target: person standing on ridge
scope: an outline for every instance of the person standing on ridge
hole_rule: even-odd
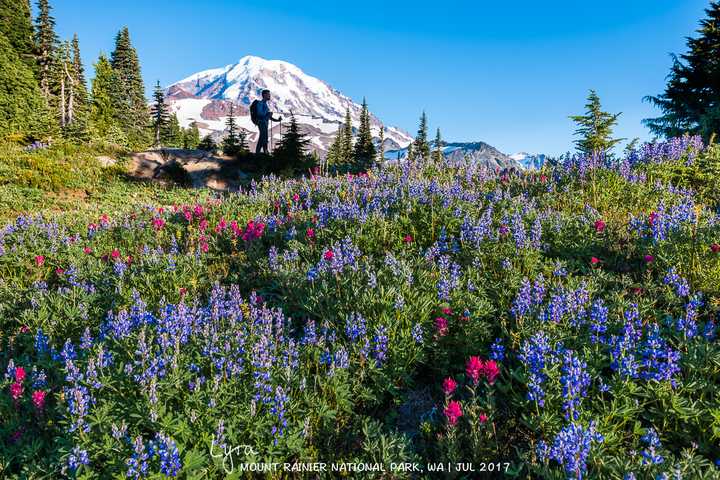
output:
[[[269,90],[266,89],[262,91],[262,101],[254,100],[250,107],[251,120],[259,129],[259,136],[256,148],[256,154],[260,154],[262,150],[266,154],[268,154],[268,123],[270,120],[275,121],[282,121],[282,116],[275,120],[272,113],[269,109],[267,102],[272,98]]]

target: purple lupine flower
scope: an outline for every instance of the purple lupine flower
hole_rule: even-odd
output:
[[[593,304],[591,308],[590,317],[591,320],[589,328],[591,333],[590,337],[593,344],[602,343],[606,343],[605,335],[607,328],[608,309],[605,305],[602,299],[598,299]]]
[[[640,439],[647,444],[649,447],[641,452],[643,459],[642,461],[643,465],[652,464],[660,464],[664,462],[664,458],[656,452],[656,448],[661,448],[661,442],[654,428],[650,427],[647,431]]]
[[[568,479],[582,480],[587,472],[587,459],[590,453],[593,443],[602,443],[604,438],[596,429],[594,422],[590,422],[588,429],[573,423],[562,428],[555,438],[552,445],[548,446],[545,442],[539,442],[537,452],[539,458],[543,461],[554,460],[564,467]]]
[[[496,338],[494,343],[491,346],[491,352],[489,358],[498,362],[502,362],[505,357],[505,348],[502,343],[502,339]]]
[[[177,446],[174,440],[162,433],[157,433],[154,440],[151,444],[150,451],[153,456],[158,455],[160,462],[160,470],[164,475],[174,477],[179,473],[182,468],[182,464]]]
[[[422,325],[420,323],[416,323],[413,327],[411,333],[413,340],[418,344],[422,344],[424,334]]]
[[[571,350],[567,350],[563,358],[562,373],[560,380],[562,387],[562,393],[565,400],[563,406],[567,420],[576,421],[580,418],[578,410],[583,397],[587,396],[587,390],[590,384],[591,378],[587,371],[587,364],[579,359],[575,353]]]
[[[388,346],[388,340],[387,331],[386,327],[381,325],[376,328],[376,332],[373,340],[374,346],[374,356],[376,361],[376,365],[380,367],[386,359]]]
[[[129,468],[125,476],[138,480],[147,476],[148,472],[149,464],[148,460],[149,456],[143,441],[142,437],[138,435],[133,442],[133,454],[126,462]]]
[[[89,457],[87,451],[76,446],[72,451],[68,457],[67,464],[69,471],[73,474],[75,474],[81,465],[90,465]]]

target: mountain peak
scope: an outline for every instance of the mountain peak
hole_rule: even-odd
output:
[[[361,106],[320,79],[307,74],[294,64],[281,60],[270,60],[254,55],[245,55],[234,64],[199,72],[172,84],[166,90],[166,100],[184,127],[195,121],[202,134],[212,134],[218,138],[223,135],[230,104],[234,105],[239,126],[248,131],[250,141],[254,141],[257,134],[257,128],[250,121],[248,108],[252,100],[259,98],[263,89],[268,89],[272,92],[271,108],[274,112],[287,116],[291,111],[303,130],[310,136],[312,148],[322,154],[327,150],[345,116],[345,112],[349,109],[354,126],[359,126]],[[409,134],[395,127],[385,127],[385,148],[401,148],[413,141]],[[371,114],[371,130],[377,138],[382,122]],[[272,133],[274,138],[280,138],[280,125],[275,124]]]

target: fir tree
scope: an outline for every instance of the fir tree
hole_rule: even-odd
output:
[[[17,140],[35,140],[44,139],[53,133],[53,123],[45,100],[42,95],[32,71],[22,60],[3,34],[0,34],[0,140],[6,139]]]
[[[100,139],[106,139],[110,136],[111,132],[115,132],[121,127],[117,124],[114,97],[114,89],[117,83],[115,77],[115,73],[110,63],[105,55],[101,54],[94,66],[95,70],[95,76],[92,81],[91,92],[90,115],[90,128],[92,135]]]
[[[414,143],[415,144],[413,149],[415,154],[416,155],[424,159],[430,159],[430,147],[428,141],[428,133],[427,118],[425,112],[423,111],[421,116],[418,131]]]
[[[247,132],[242,128],[238,128],[238,143],[237,148],[238,154],[245,154],[249,153],[249,146],[247,140]]]
[[[162,133],[162,144],[169,147],[182,147],[183,143],[183,131],[181,127],[176,113],[173,112],[169,117],[166,127]]]
[[[300,130],[294,115],[291,114],[290,124],[286,131],[284,132],[280,141],[272,154],[275,166],[278,171],[282,171],[291,168],[303,171],[311,164],[310,156],[307,151],[310,141]]]
[[[230,102],[229,112],[226,121],[226,129],[228,133],[223,140],[222,147],[224,155],[234,156],[239,153],[239,140],[237,130],[237,126],[234,113],[234,104]]]
[[[153,94],[154,102],[151,108],[152,125],[154,134],[154,145],[159,146],[163,139],[163,134],[168,125],[169,121],[168,107],[165,101],[164,93],[158,80]]]
[[[216,143],[210,134],[208,134],[201,140],[197,147],[198,149],[214,153],[217,149],[217,145]]]
[[[37,66],[35,55],[35,50],[31,12],[29,0],[0,0],[0,34],[4,35],[23,63],[34,72],[36,72]]]
[[[183,148],[188,149],[196,149],[200,142],[200,135],[199,130],[195,121],[194,121],[189,125],[188,129],[184,130],[183,141]]]
[[[585,115],[578,115],[569,117],[579,126],[575,134],[582,137],[575,142],[579,151],[587,155],[598,155],[607,154],[611,148],[623,139],[612,139],[613,128],[617,123],[617,119],[621,113],[613,114],[602,111],[599,97],[594,90],[590,90]]]
[[[380,125],[379,138],[378,148],[377,161],[381,163],[384,159],[384,128],[386,128],[382,125]]]
[[[443,144],[439,127],[436,132],[435,145],[433,152],[432,158],[434,163],[438,164],[442,163],[443,157],[442,148]]]
[[[353,157],[353,170],[356,172],[363,172],[368,170],[372,165],[375,159],[376,151],[372,140],[372,136],[370,124],[370,117],[367,104],[365,99],[363,99],[360,121],[357,138],[354,148]]]
[[[75,34],[71,43],[71,63],[66,64],[66,76],[72,76],[72,88],[71,93],[73,100],[73,106],[69,121],[66,127],[66,136],[75,140],[87,140],[88,136],[88,120],[90,107],[84,70],[80,54],[78,35]]]
[[[407,161],[410,162],[414,162],[415,158],[414,146],[414,142],[412,142],[408,145],[407,150]]]
[[[325,161],[326,166],[331,166],[335,167],[342,164],[342,140],[344,136],[343,132],[344,126],[341,124],[339,127],[334,139],[329,148],[326,154]]]
[[[116,36],[115,45],[110,61],[115,73],[116,83],[114,98],[116,112],[120,126],[125,131],[132,146],[145,146],[148,142],[146,128],[149,118],[149,114],[145,100],[144,87],[137,53],[131,42],[128,28],[124,27]]]
[[[705,11],[707,16],[701,22],[697,38],[687,38],[688,52],[679,56],[673,55],[673,62],[665,91],[657,96],[644,97],[661,110],[664,114],[658,118],[646,119],[642,122],[654,133],[668,138],[686,134],[700,134],[707,142],[713,133],[720,133],[720,68],[717,63],[720,56],[720,2],[714,0]]]
[[[53,62],[58,42],[58,38],[55,32],[55,18],[50,14],[51,8],[49,4],[49,0],[38,0],[38,15],[36,19],[35,30],[35,47],[37,56],[38,68],[38,78],[41,90],[44,96],[49,99],[53,88],[52,82],[53,70]]]
[[[345,122],[342,130],[342,134],[340,146],[340,164],[348,165],[352,162],[353,144],[352,121],[349,108],[346,108]]]

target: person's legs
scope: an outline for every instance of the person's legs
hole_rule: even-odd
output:
[[[259,136],[256,148],[256,154],[258,154],[262,151],[267,154],[268,152],[267,143],[268,145],[268,126],[266,122],[261,122],[258,124],[259,130]]]

